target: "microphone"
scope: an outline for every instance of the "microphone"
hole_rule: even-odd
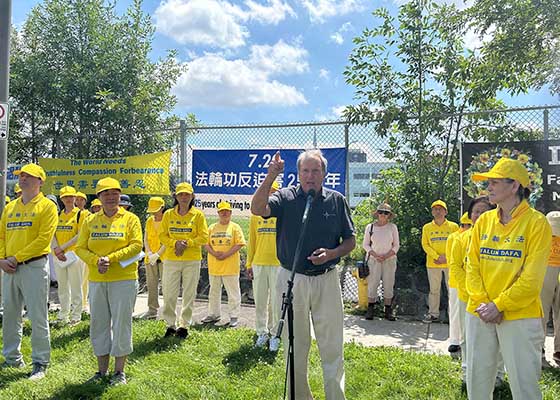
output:
[[[309,210],[311,209],[311,205],[315,196],[316,193],[314,189],[310,189],[307,196],[306,206],[304,212],[302,220],[302,224],[306,224],[305,223],[308,217]]]

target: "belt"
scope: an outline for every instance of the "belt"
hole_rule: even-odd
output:
[[[300,273],[307,276],[316,276],[323,275],[331,271],[336,268],[336,265],[332,265],[325,269],[319,270],[307,270],[303,272],[298,272]]]
[[[35,261],[37,261],[42,259],[46,259],[48,257],[45,255],[40,255],[42,256],[33,257],[25,261],[18,263],[18,265],[25,265]]]

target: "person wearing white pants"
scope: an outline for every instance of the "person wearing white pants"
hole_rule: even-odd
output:
[[[549,255],[548,265],[541,294],[541,299],[543,306],[544,317],[543,320],[543,327],[546,338],[547,329],[547,325],[551,311],[552,311],[554,334],[553,360],[560,366],[560,272],[560,211],[551,211],[546,215],[547,219],[551,226],[553,236],[550,257]],[[545,367],[548,363],[545,358],[545,354],[543,350],[543,364]]]
[[[162,316],[168,325],[164,337],[176,336],[182,339],[188,338],[188,328],[192,322],[192,311],[200,274],[200,267],[202,256],[202,246],[208,241],[208,227],[204,214],[194,206],[194,192],[191,183],[184,182],[177,184],[174,195],[175,203],[173,208],[166,211],[162,219],[159,239],[165,250],[162,257],[164,261],[163,267],[162,284],[164,302]],[[177,322],[176,309],[179,287],[182,281],[183,286],[181,319]]]
[[[57,320],[57,324],[62,325],[67,324],[69,320],[72,325],[76,324],[80,322],[83,303],[82,294],[83,266],[81,262],[74,253],[70,255],[75,258],[74,262],[68,264],[66,253],[74,250],[77,240],[80,226],[85,216],[80,209],[74,206],[76,195],[76,191],[73,187],[65,186],[60,191],[60,198],[64,205],[59,215],[58,224],[53,243],[54,262],[58,285],[58,295],[60,303],[60,309]]]
[[[222,284],[225,288],[228,298],[229,318],[230,316],[229,327],[237,326],[240,312],[241,298],[239,279],[240,271],[240,258],[239,251],[245,244],[243,232],[239,225],[231,221],[232,208],[230,203],[223,201],[218,204],[218,211],[219,221],[209,227],[209,240],[205,247],[208,252],[208,269],[210,288],[209,296],[208,315],[201,322],[208,323],[219,321],[221,317],[220,306],[221,302]]]
[[[295,378],[289,385],[294,390],[296,399],[313,399],[307,376],[307,368],[311,337],[310,317],[313,322],[313,328],[319,349],[322,365],[325,396],[327,400],[345,400],[345,384],[343,334],[343,308],[337,264],[341,258],[352,251],[356,245],[354,225],[350,217],[351,213],[345,198],[338,192],[323,187],[327,169],[327,161],[320,150],[315,149],[302,152],[297,159],[298,174],[300,185],[281,189],[269,197],[270,188],[285,166],[278,151],[270,162],[267,175],[253,196],[251,210],[254,215],[277,218],[277,253],[282,266],[278,274],[277,289],[277,299],[281,299],[286,290],[293,266],[295,270],[293,295],[294,329],[294,341],[293,346]],[[288,326],[284,326],[282,334],[287,348],[284,354],[286,361],[290,350],[287,338]],[[306,230],[302,232],[304,209],[308,209]],[[300,250],[296,256],[300,233],[304,235]]]
[[[472,180],[477,181],[488,180],[489,201],[499,207],[481,215],[472,229],[471,240],[467,261],[466,288],[469,296],[467,305],[466,330],[468,354],[467,359],[467,390],[469,399],[491,399],[498,365],[498,354],[502,354],[508,375],[513,400],[538,400],[542,398],[539,382],[541,371],[541,348],[544,334],[542,324],[543,311],[540,296],[551,246],[552,234],[550,225],[542,214],[528,204],[530,180],[529,173],[521,161],[504,157],[497,162],[489,172],[472,174]]]
[[[247,275],[253,281],[253,293],[255,305],[255,325],[257,336],[255,347],[264,347],[269,342],[269,351],[277,351],[280,344],[279,339],[275,336],[278,323],[280,309],[276,297],[276,282],[278,270],[280,263],[277,256],[276,245],[276,218],[268,218],[252,215],[249,224],[249,238],[246,263]],[[278,181],[274,181],[271,188],[270,195],[279,189]]]

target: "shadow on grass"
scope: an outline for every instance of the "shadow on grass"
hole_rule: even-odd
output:
[[[191,329],[198,331],[220,331],[228,329],[230,329],[229,324],[230,323],[223,325],[217,325],[213,323],[201,323],[199,324],[193,325],[192,324]]]
[[[156,337],[151,340],[139,342],[134,342],[134,349],[129,358],[132,360],[138,360],[144,358],[153,353],[161,353],[166,352],[170,350],[174,350],[180,347],[184,340],[180,338],[176,337],[170,337],[166,338],[160,337]]]
[[[50,400],[69,399],[78,399],[82,400],[91,399],[99,399],[103,394],[106,389],[109,388],[109,382],[110,381],[106,380],[100,383],[92,383],[72,384],[66,384],[57,391],[49,398]]]
[[[512,396],[509,384],[507,381],[503,381],[503,383],[495,388],[493,392],[493,400],[511,400]]]
[[[89,324],[83,324],[82,322],[81,326],[77,326],[69,328],[55,328],[51,327],[51,348],[64,348],[70,343],[76,340],[89,340]]]
[[[0,372],[0,389],[7,387],[11,383],[22,379],[26,379],[29,375],[29,371],[25,368],[21,369],[17,369],[5,370],[7,371],[11,371],[6,373]]]
[[[277,353],[268,351],[268,349],[256,347],[253,345],[244,344],[238,349],[226,355],[221,363],[227,368],[228,373],[233,374],[238,374],[249,370],[258,364],[263,363],[271,365],[276,361]]]

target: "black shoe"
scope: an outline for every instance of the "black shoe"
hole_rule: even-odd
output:
[[[180,327],[176,332],[176,336],[182,339],[186,339],[188,336],[188,331],[186,328]]]
[[[461,351],[461,347],[458,345],[453,345],[453,344],[448,347],[448,352],[451,353],[456,353]]]
[[[164,338],[172,337],[176,335],[177,333],[177,332],[174,328],[170,327],[168,327],[165,333]]]
[[[373,320],[374,314],[374,308],[375,304],[373,303],[369,303],[368,306],[365,316],[365,319],[368,320]]]
[[[396,319],[394,315],[393,316],[392,307],[391,305],[386,305],[385,308],[385,319],[389,320],[390,321],[395,321]]]

